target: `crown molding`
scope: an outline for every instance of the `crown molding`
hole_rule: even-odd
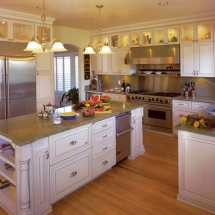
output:
[[[4,9],[0,9],[0,18],[9,20],[13,20],[13,21],[15,20],[31,22],[37,23],[41,24],[41,16],[37,15],[27,14],[29,13],[23,13],[15,11],[8,10]],[[46,24],[53,25],[53,23],[55,19],[50,17],[46,17]]]
[[[215,13],[209,13],[205,14],[201,14],[196,16],[191,16],[179,17],[171,19],[165,19],[149,22],[145,22],[128,25],[121,26],[109,28],[103,28],[102,30],[102,34],[114,33],[118,33],[127,31],[131,31],[145,29],[153,28],[158,27],[162,27],[172,25],[186,24],[191,23],[198,22],[202,21],[215,20]],[[98,34],[98,30],[92,30],[94,31],[90,31],[91,35],[96,35]]]

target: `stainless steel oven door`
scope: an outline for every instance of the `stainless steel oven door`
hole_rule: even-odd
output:
[[[172,107],[168,106],[162,106],[158,104],[157,106],[149,104],[146,106],[144,106],[144,112],[143,121],[143,125],[146,125],[145,129],[147,126],[151,129],[158,130],[166,132],[171,133],[172,127]]]

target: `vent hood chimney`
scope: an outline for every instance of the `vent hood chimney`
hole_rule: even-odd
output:
[[[177,45],[164,45],[156,46],[136,47],[132,47],[128,52],[125,58],[125,64],[178,64],[180,63],[180,59],[179,44],[175,44]]]

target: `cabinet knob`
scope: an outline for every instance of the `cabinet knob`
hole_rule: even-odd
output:
[[[46,159],[49,159],[49,154],[47,150],[46,153]]]
[[[102,164],[103,167],[105,165],[108,164],[108,161],[104,161]]]
[[[196,71],[196,75],[198,75],[198,71]]]
[[[75,141],[71,141],[69,145],[74,145],[78,142]]]
[[[102,127],[106,127],[108,125],[106,124],[104,125],[102,125]]]
[[[104,136],[102,136],[102,138],[106,138],[108,136],[106,135]]]
[[[75,171],[71,173],[70,176],[71,177],[73,177],[77,175],[77,171]]]
[[[195,75],[195,71],[193,71],[194,76]]]
[[[105,150],[109,147],[104,147],[106,148],[102,148],[102,150]]]

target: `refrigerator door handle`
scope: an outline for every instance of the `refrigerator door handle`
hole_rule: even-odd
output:
[[[8,92],[4,95],[7,95],[6,100],[7,104],[6,113],[6,118],[10,117],[9,116],[9,60],[10,59],[6,58],[6,65],[5,63],[6,69],[6,73],[5,71],[6,75],[6,79],[5,77],[6,82],[5,83],[7,87],[6,91]]]

